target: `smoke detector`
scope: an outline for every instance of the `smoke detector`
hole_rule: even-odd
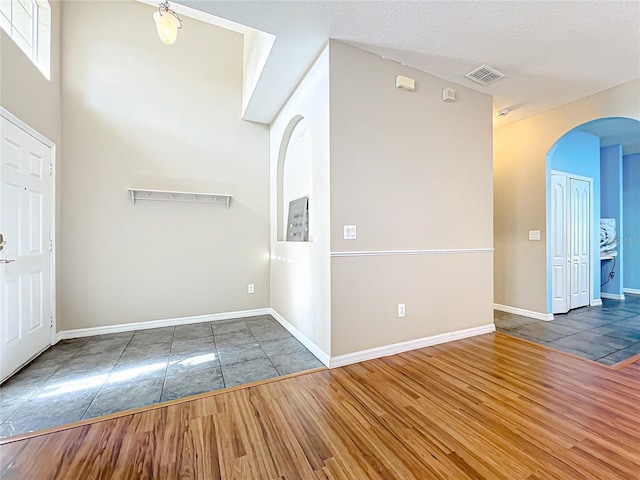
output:
[[[482,66],[475,69],[471,72],[464,76],[484,86],[487,86],[505,77],[505,75],[498,71],[486,65],[482,65]]]

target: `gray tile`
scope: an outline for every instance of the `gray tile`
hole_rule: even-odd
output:
[[[0,426],[0,437],[6,437],[60,425],[80,420],[97,392],[97,388],[75,392],[67,392],[62,396],[54,396],[48,397],[44,396],[36,397],[20,406],[12,416]]]
[[[252,330],[253,335],[259,342],[278,339],[290,337],[291,335],[288,331],[279,325],[275,326],[270,326],[265,328],[261,328]]]
[[[609,326],[616,327],[620,327],[630,329],[628,328],[636,329],[640,328],[640,317],[629,317],[631,318],[621,319],[609,324]]]
[[[292,336],[288,337],[260,342],[260,345],[268,357],[288,353],[303,351],[308,351],[297,339]]]
[[[618,363],[628,359],[640,353],[640,341],[627,347],[623,349],[618,350],[598,360],[600,362],[604,360],[606,362],[611,361],[615,363]]]
[[[565,347],[569,348],[600,357],[607,356],[620,348],[595,343],[577,338],[574,336],[568,336],[549,343],[549,346],[553,348],[555,346]]]
[[[62,363],[67,361],[71,359],[76,353],[75,351],[68,351],[64,349],[58,349],[54,347],[51,347],[37,357],[38,360],[43,361],[56,361]]]
[[[202,338],[187,340],[178,340],[174,341],[171,347],[171,355],[175,356],[188,354],[197,355],[210,353],[215,351],[215,346],[213,341],[213,337],[206,337]]]
[[[143,380],[122,384],[116,384],[103,387],[88,408],[83,418],[91,418],[154,404],[159,402],[162,389],[163,381],[162,377],[157,379]]]
[[[222,374],[220,367],[214,367],[202,370],[193,375],[167,377],[161,396],[161,401],[167,401],[190,396],[221,389],[225,387]]]
[[[582,340],[619,349],[624,348],[632,344],[637,342],[639,340],[627,340],[610,336],[599,334],[592,331],[583,331],[571,336],[574,338]]]
[[[169,364],[166,377],[186,375],[191,375],[197,372],[219,366],[218,354],[214,351],[210,351],[203,353],[191,353],[179,355],[172,355],[169,360]]]
[[[594,328],[609,324],[610,320],[594,319],[590,317],[580,316],[565,316],[555,315],[553,322],[555,324],[563,325],[577,329],[582,330]]]
[[[205,338],[213,336],[213,334],[210,322],[205,323],[191,324],[187,325],[183,325],[175,327],[175,331],[173,341],[193,339]]]
[[[624,330],[620,328],[606,326],[589,330],[590,332],[602,335],[606,335],[612,337],[633,341],[640,342],[640,331],[634,331]]]
[[[532,324],[538,321],[534,319],[526,319],[523,317],[513,318],[518,316],[510,316],[510,314],[506,314],[505,316],[498,316],[494,317],[494,322],[497,328],[508,330],[526,325]]]
[[[591,360],[596,360],[601,357],[595,354],[591,354],[562,345],[559,345],[554,342],[548,342],[544,345],[547,347],[577,356]]]
[[[535,343],[542,344],[546,344],[546,342],[541,340],[538,338],[532,337],[523,333],[519,332],[517,328],[512,330],[503,330],[505,331],[499,330],[501,332],[515,337]]]
[[[597,360],[598,362],[608,366],[612,366],[619,362],[614,360],[607,357],[604,357]]]
[[[563,325],[555,325],[550,322],[540,322],[535,324],[527,325],[511,330],[511,332],[516,332],[544,341],[553,341],[568,335],[579,332],[579,330]]]
[[[75,356],[61,367],[61,370],[70,371],[76,371],[109,366],[109,365],[113,366],[120,358],[122,354],[118,348],[117,350],[113,350],[96,353],[89,353]]]
[[[129,331],[127,332],[121,332],[101,335],[95,336],[90,338],[90,341],[95,343],[108,342],[106,343],[116,342],[125,343],[133,338],[135,332]]]
[[[77,372],[73,373],[62,371],[59,377],[53,377],[50,379],[35,392],[32,398],[41,398],[64,399],[67,394],[74,395],[79,395],[85,392],[97,391],[104,383],[108,378],[110,370],[105,370],[97,372],[81,373]]]
[[[324,366],[317,358],[307,351],[302,351],[298,352],[294,352],[275,356],[271,358],[271,359],[278,372],[282,375],[318,368]]]
[[[215,341],[216,347],[219,348],[228,346],[232,345],[249,344],[257,342],[255,338],[248,330],[246,331],[241,331],[227,334],[215,335]]]
[[[155,362],[168,359],[171,349],[171,344],[160,344],[129,346],[118,360],[118,364],[133,364],[144,361],[147,362]]]
[[[7,401],[3,403],[0,407],[0,423],[6,421],[21,405],[25,403],[26,399],[15,399],[12,401]]]
[[[164,378],[167,370],[168,362],[168,354],[161,355],[117,364],[113,370],[109,374],[106,383],[110,385],[118,383],[126,383],[138,380],[143,380],[160,378]]]
[[[60,359],[41,359],[39,356],[21,371],[26,373],[29,377],[53,375],[57,370],[67,364],[72,358],[64,361]]]
[[[222,365],[222,370],[226,387],[230,387],[244,384],[279,376],[278,372],[269,360],[265,359],[261,359],[251,360],[246,362],[229,365]]]
[[[221,365],[228,365],[266,357],[265,353],[258,342],[252,344],[230,345],[218,347],[217,349]]]
[[[136,331],[132,341],[133,344],[138,345],[164,344],[172,341],[175,327],[164,327],[162,328],[156,328]]]
[[[281,325],[270,316],[262,316],[264,317],[259,317],[251,319],[247,319],[245,322],[248,328],[252,330],[274,327],[280,326]]]
[[[2,400],[6,399],[27,398],[39,388],[51,377],[51,373],[47,372],[30,373],[27,368],[16,374],[0,386],[0,399]]]
[[[115,338],[113,339],[104,340],[97,339],[93,339],[80,348],[77,355],[88,355],[99,354],[109,352],[113,354],[122,353],[130,342],[131,339]]]
[[[211,326],[215,336],[245,331],[244,332],[250,333],[250,332],[246,324],[243,320],[231,320],[227,321],[218,321],[212,322]]]

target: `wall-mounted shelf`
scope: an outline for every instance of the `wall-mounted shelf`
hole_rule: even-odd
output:
[[[131,188],[127,188],[130,194],[132,204],[135,204],[137,200],[163,201],[220,204],[225,204],[228,209],[232,196],[228,194],[222,194],[191,192],[160,190]]]

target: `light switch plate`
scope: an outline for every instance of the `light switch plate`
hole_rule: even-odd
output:
[[[529,231],[529,240],[536,240],[536,241],[541,239],[541,232],[538,230],[531,230],[533,231]]]
[[[347,240],[355,240],[357,237],[356,225],[344,225],[344,239]]]

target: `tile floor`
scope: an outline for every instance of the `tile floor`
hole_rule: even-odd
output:
[[[553,321],[546,322],[502,312],[495,311],[496,330],[559,350],[608,365],[613,365],[640,353],[640,296],[626,294],[626,301],[620,301],[603,299],[603,307],[588,307],[572,310],[568,314],[556,315]]]
[[[270,316],[221,321],[120,333],[62,341],[50,348],[17,374],[0,386],[0,439],[6,437],[125,410],[323,366],[313,355]]]

